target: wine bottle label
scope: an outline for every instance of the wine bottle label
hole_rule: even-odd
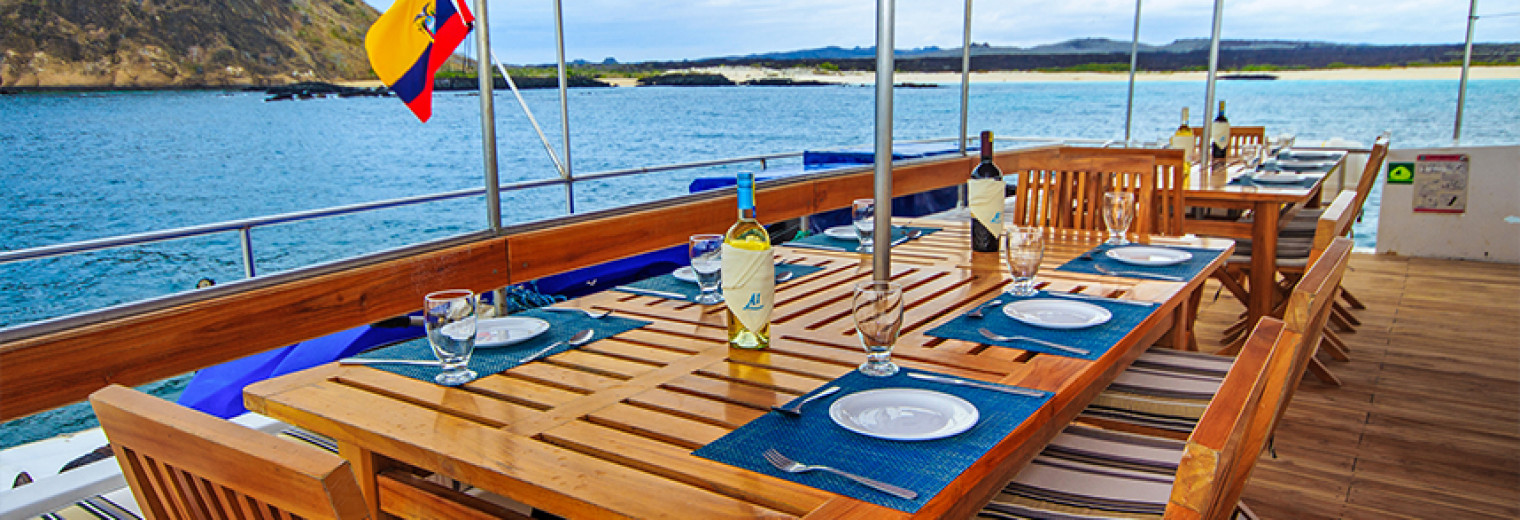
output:
[[[724,244],[722,248],[722,291],[728,308],[746,329],[759,332],[767,323],[773,307],[775,267],[772,249],[752,250]]]
[[[1211,131],[1212,134],[1211,139],[1214,144],[1223,147],[1229,142],[1230,136],[1230,126],[1226,123],[1214,122]]]
[[[1174,135],[1171,139],[1169,144],[1170,148],[1184,150],[1184,161],[1189,163],[1193,160],[1196,143],[1196,138],[1191,135]]]
[[[969,179],[968,184],[968,205],[972,216],[986,228],[997,236],[1001,236],[1003,229],[1003,212],[1005,205],[1004,193],[1006,184],[1000,179]]]

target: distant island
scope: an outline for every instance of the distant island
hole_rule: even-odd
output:
[[[153,0],[0,0],[0,92],[46,89],[230,88],[284,85],[303,82],[376,83],[363,48],[363,37],[380,12],[359,0]],[[824,48],[688,60],[621,63],[611,58],[598,62],[575,61],[569,72],[573,86],[636,85],[715,85],[729,82],[768,86],[792,86],[830,83],[827,75],[875,70],[874,47]],[[1303,41],[1227,40],[1221,44],[1220,69],[1261,76],[1283,70],[1449,66],[1461,63],[1462,45],[1368,45]],[[971,70],[984,72],[1015,71],[1055,73],[1120,72],[1129,70],[1129,41],[1085,38],[1025,48],[974,44],[972,51]],[[1141,45],[1138,63],[1143,72],[1186,72],[1206,69],[1208,41],[1184,38],[1165,45]],[[896,70],[910,73],[958,72],[961,68],[960,48],[929,47],[897,51]],[[1475,65],[1520,66],[1520,43],[1475,44]],[[512,76],[522,88],[555,86],[553,65],[511,66]],[[470,88],[473,66],[461,56],[440,74],[439,88]],[[767,73],[755,78],[711,77],[715,70],[734,67],[773,71],[806,70],[813,75]]]

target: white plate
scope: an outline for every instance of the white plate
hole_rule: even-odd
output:
[[[1278,157],[1282,160],[1288,160],[1307,161],[1311,160],[1318,161],[1338,159],[1340,152],[1322,151],[1296,150],[1291,150],[1283,153]]]
[[[672,272],[672,275],[679,280],[691,283],[697,283],[697,279],[693,268],[689,266],[678,268]]]
[[[1299,183],[1303,181],[1305,177],[1301,174],[1295,173],[1276,173],[1262,172],[1252,175],[1252,180],[1259,183],[1270,184],[1290,184]]]
[[[1190,252],[1170,248],[1141,246],[1127,246],[1110,249],[1105,252],[1105,256],[1120,262],[1134,265],[1151,266],[1162,266],[1180,264],[1193,258]]]
[[[1276,163],[1278,168],[1284,170],[1302,171],[1305,170],[1327,170],[1335,166],[1336,162],[1332,161],[1306,161],[1284,160],[1280,160]]]
[[[550,324],[546,321],[541,319],[528,317],[504,317],[478,320],[477,329],[476,347],[485,348],[499,347],[515,344],[535,337],[550,329]]]
[[[825,235],[835,239],[850,240],[860,240],[853,225],[846,225],[844,226],[838,226],[827,228],[824,232]]]
[[[1003,312],[1011,318],[1033,326],[1055,329],[1076,329],[1090,327],[1105,323],[1112,318],[1112,313],[1103,307],[1083,302],[1052,299],[1027,299],[1013,302],[1002,307]]]
[[[831,419],[841,427],[859,434],[883,439],[907,441],[939,439],[956,435],[970,429],[979,420],[979,413],[975,406],[960,397],[944,393],[912,388],[884,388],[853,393],[837,399],[831,405],[829,411]]]

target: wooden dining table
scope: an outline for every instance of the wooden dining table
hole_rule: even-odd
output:
[[[1247,186],[1230,184],[1231,180],[1248,172],[1248,168],[1238,160],[1221,163],[1195,165],[1185,181],[1184,197],[1188,206],[1251,211],[1251,222],[1228,221],[1212,219],[1188,219],[1185,227],[1189,233],[1252,240],[1246,330],[1250,330],[1259,318],[1270,314],[1276,304],[1277,290],[1258,290],[1276,285],[1277,263],[1277,241],[1284,210],[1305,207],[1318,207],[1325,180],[1333,173],[1344,168],[1346,159],[1344,153],[1312,187],[1292,186]]]
[[[614,315],[650,321],[649,325],[451,388],[369,367],[329,364],[249,385],[244,392],[248,409],[332,438],[357,472],[373,512],[380,511],[383,491],[376,475],[399,468],[435,473],[567,518],[966,518],[982,506],[1145,349],[1167,333],[1209,272],[1226,259],[1234,243],[1223,238],[1140,238],[1142,242],[1217,249],[1224,252],[1195,278],[1180,282],[1068,273],[1054,268],[1101,243],[1104,233],[1050,230],[1038,283],[1046,290],[1157,303],[1158,309],[1095,361],[928,336],[925,332],[1004,292],[1011,280],[998,253],[970,253],[968,223],[897,219],[898,224],[941,228],[892,249],[892,278],[905,287],[905,319],[892,356],[899,365],[958,377],[1049,391],[1055,396],[912,514],[694,456],[692,452],[789,401],[855,369],[865,359],[850,315],[852,283],[872,279],[870,255],[779,246],[775,253],[781,261],[821,267],[820,271],[777,284],[768,350],[736,350],[726,346],[725,307],[614,291],[595,293],[560,305],[613,311]]]

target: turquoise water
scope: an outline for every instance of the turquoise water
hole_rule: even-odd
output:
[[[122,92],[0,96],[0,250],[13,250],[131,233],[475,187],[482,184],[478,97],[471,93],[438,92],[432,122],[420,125],[396,99],[357,98],[265,103],[261,94],[210,92]],[[871,144],[874,89],[867,87],[647,87],[573,90],[569,99],[574,168],[577,173],[768,153]],[[237,236],[225,234],[0,266],[0,328],[190,289],[202,277],[228,282],[242,277]],[[1455,81],[1221,82],[1217,88],[1233,122],[1297,134],[1301,144],[1338,136],[1368,142],[1381,131],[1392,131],[1394,147],[1448,145],[1457,92]],[[457,200],[254,230],[258,272],[267,273],[485,228],[483,199]],[[1122,139],[1126,83],[1120,82],[973,84],[969,128],[1008,135]],[[1470,81],[1463,144],[1512,144],[1520,141],[1520,80]],[[555,171],[511,93],[496,94],[499,171],[504,182],[552,178]],[[896,90],[894,133],[898,139],[946,138],[959,131],[959,87]],[[595,210],[685,193],[690,179],[735,169],[709,168],[577,184],[576,210]],[[1201,123],[1202,82],[1137,84],[1134,138],[1148,141],[1171,133],[1181,106],[1192,106],[1195,124]],[[564,215],[564,190],[554,187],[503,194],[503,220],[509,224]],[[556,148],[560,146],[557,92],[529,90],[523,94]],[[59,430],[0,426],[0,446],[9,446]],[[158,392],[173,395],[171,382]]]

